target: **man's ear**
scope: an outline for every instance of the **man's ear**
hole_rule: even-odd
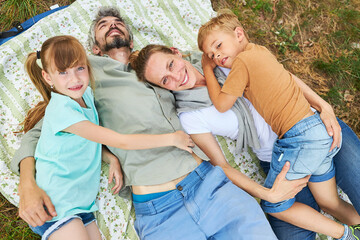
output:
[[[182,55],[178,49],[174,47],[170,47],[171,51],[172,49],[173,54],[177,55],[182,57]]]
[[[92,52],[96,55],[102,56],[103,55],[100,49],[97,45],[94,45],[92,49]]]
[[[245,38],[245,34],[243,28],[241,27],[236,27],[234,31],[239,42],[240,42]]]
[[[50,77],[50,76],[46,71],[42,70],[42,75],[46,82],[47,83],[51,86],[53,85],[52,81]]]

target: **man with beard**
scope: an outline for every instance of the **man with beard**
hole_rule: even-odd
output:
[[[129,27],[125,24],[118,11],[112,8],[101,8],[90,29],[89,40],[90,47],[97,56],[89,56],[96,82],[95,97],[96,105],[102,125],[122,133],[164,133],[180,129],[180,124],[175,112],[173,96],[166,90],[138,82],[133,71],[128,67],[129,57],[133,47],[132,35]],[[185,175],[197,167],[197,162],[191,155],[172,148],[135,151],[125,151],[118,149],[110,149],[120,160],[124,170],[125,186],[133,185],[132,190],[139,195],[169,189],[174,189],[171,194],[177,193],[181,195],[185,189],[181,184],[175,184]],[[20,148],[16,153],[12,162],[12,170],[17,171],[20,162],[21,171],[19,189],[20,199],[19,211],[22,218],[33,226],[40,225],[54,217],[56,212],[45,192],[36,185],[34,177],[35,167],[33,155],[41,127],[41,122],[36,127],[25,135]],[[241,235],[246,239],[272,239],[273,235],[268,228],[268,224],[260,217],[260,224],[252,224],[252,219],[256,218],[257,211],[252,212],[252,208],[257,209],[257,205],[250,206],[246,205],[247,201],[253,201],[245,196],[240,202],[233,193],[229,198],[221,192],[220,196],[225,196],[221,205],[214,204],[218,208],[216,213],[208,212],[207,227],[214,230],[231,219],[225,214],[230,211],[221,207],[226,207],[228,200],[235,200],[236,207],[229,206],[231,214],[246,216],[246,212],[253,216],[245,220],[247,224],[238,227],[237,231],[227,230],[231,236],[225,236],[224,239],[239,239]],[[341,121],[343,141],[343,147],[333,160],[340,166],[336,168],[337,181],[344,190],[351,190],[355,179],[358,179],[359,151],[359,141],[351,129]],[[203,239],[203,235],[199,236],[184,234],[188,232],[200,233],[194,227],[195,223],[190,224],[180,223],[176,221],[169,225],[162,223],[158,225],[170,227],[165,230],[159,229],[165,234],[154,239],[170,239],[169,231],[175,239]],[[274,228],[279,238],[284,239],[314,239],[316,234],[295,227],[286,223],[272,219]],[[308,189],[297,195],[297,199],[318,209]],[[300,180],[290,182],[285,179],[279,179],[279,188],[287,184],[288,189],[295,189],[304,184]],[[358,191],[346,191],[354,201],[360,197],[356,195]],[[157,188],[165,183],[170,183],[171,188]],[[127,186],[122,192],[122,197],[129,193]],[[213,180],[208,182],[210,192],[212,184],[217,181]],[[196,154],[205,159],[198,150],[194,148]],[[242,205],[245,209],[242,214],[238,209]],[[334,116],[329,116],[329,120],[336,121]],[[182,208],[177,213],[183,213],[187,211]],[[284,191],[284,199],[290,193]],[[284,177],[287,169],[283,169]],[[206,194],[199,192],[199,196]],[[150,186],[152,191],[148,191]]]
[[[131,190],[136,217],[135,228],[141,239],[168,239],[171,233],[171,239],[207,239],[213,236],[217,239],[237,239],[242,236],[247,239],[277,239],[257,201],[232,183],[225,175],[221,168],[215,167],[206,161],[207,157],[195,146],[192,154],[174,147],[164,147],[155,149],[127,151],[115,148],[109,148],[120,161],[124,175],[124,187],[119,195],[128,197]],[[131,32],[116,9],[108,8],[101,8],[90,30],[90,45],[96,56],[89,56],[96,84],[94,94],[101,125],[124,134],[138,133],[157,134],[173,132],[182,128],[176,114],[174,97],[169,91],[139,82],[128,64],[133,44]],[[56,212],[47,195],[35,184],[34,173],[34,150],[41,131],[41,121],[25,135],[20,148],[17,152],[12,165],[16,167],[20,161],[21,171],[19,189],[20,197],[19,212],[21,217],[32,226],[41,226],[44,222],[52,219]],[[305,186],[304,181],[298,185]]]

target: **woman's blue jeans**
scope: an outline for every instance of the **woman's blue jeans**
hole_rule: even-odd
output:
[[[333,159],[334,161],[336,172],[336,180],[337,184],[348,196],[358,213],[360,214],[360,141],[359,139],[349,126],[339,119],[337,119],[342,129],[342,146],[340,150]],[[315,233],[307,230],[302,229],[293,225],[289,224],[269,215],[268,218],[273,229],[279,240],[311,240],[315,239]],[[308,187],[306,187],[296,195],[296,201],[301,202],[310,206],[319,211],[320,210]],[[269,169],[269,163],[261,162],[261,165],[266,173]]]

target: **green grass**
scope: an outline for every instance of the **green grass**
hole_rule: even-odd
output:
[[[5,240],[38,240],[41,238],[37,234],[33,233],[26,223],[18,217],[17,208],[10,203],[0,194],[0,239]]]
[[[13,23],[18,22],[22,23],[23,22],[39,13],[44,12],[48,9],[44,1],[32,0],[6,0],[1,2],[0,17],[0,26],[2,26],[3,30],[8,30],[13,27]]]

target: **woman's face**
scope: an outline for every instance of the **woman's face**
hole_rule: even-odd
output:
[[[150,82],[163,88],[176,91],[184,90],[193,88],[196,82],[196,69],[187,61],[183,60],[180,54],[169,54],[158,52],[151,55],[147,63],[145,74],[145,78]]]

